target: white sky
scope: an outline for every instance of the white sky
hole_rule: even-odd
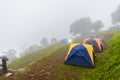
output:
[[[60,38],[69,37],[69,30],[70,26],[74,21],[84,17],[90,17],[93,21],[98,20],[102,20],[106,27],[104,28],[108,28],[111,24],[111,13],[115,11],[120,4],[120,0],[0,0],[0,52],[4,50],[12,49],[16,49],[18,50],[22,47],[30,44],[39,43],[43,37],[48,37],[46,38],[50,39],[53,37],[60,39]]]

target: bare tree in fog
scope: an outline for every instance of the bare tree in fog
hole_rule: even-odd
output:
[[[43,38],[40,42],[43,47],[45,47],[49,45],[48,39],[47,38]]]
[[[111,14],[112,20],[112,22],[113,24],[120,23],[120,6],[119,6],[116,11]]]
[[[54,44],[58,42],[56,38],[52,38],[51,40],[51,44]]]

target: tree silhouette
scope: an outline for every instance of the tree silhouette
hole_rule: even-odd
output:
[[[51,44],[54,44],[58,42],[56,38],[52,38],[51,40]]]
[[[4,54],[7,58],[8,56],[9,61],[7,62],[10,63],[16,58],[17,58],[16,53],[17,55],[17,51],[15,49],[11,49],[4,53]]]
[[[113,24],[120,23],[120,6],[119,6],[116,11],[111,14],[112,20],[112,22]]]
[[[97,20],[99,21],[95,21],[92,25],[93,30],[96,31],[100,30],[104,25],[101,20]]]
[[[93,23],[91,19],[88,17],[84,17],[86,18],[82,18],[76,21],[71,24],[69,32],[73,35],[82,34],[90,33],[91,31],[92,30],[97,31],[101,29],[104,25],[101,20],[96,21]]]
[[[92,20],[88,17],[84,17],[86,18],[82,18],[72,23],[70,27],[70,31],[69,32],[74,35],[87,33],[88,32],[90,31],[92,27],[91,28],[92,24]]]
[[[40,42],[41,43],[43,47],[45,47],[49,45],[48,39],[47,38],[43,38]]]
[[[36,51],[40,49],[40,46],[37,44],[35,44],[31,46],[28,48],[29,53],[30,52]]]

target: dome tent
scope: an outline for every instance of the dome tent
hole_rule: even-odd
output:
[[[103,44],[101,40],[98,38],[92,38],[90,39],[85,39],[84,38],[83,43],[88,44],[94,45],[93,46],[93,48],[96,53],[98,53],[102,52],[103,48]]]
[[[94,67],[95,65],[95,56],[94,51],[92,45],[85,44],[73,43],[75,44],[71,44],[71,45],[65,59],[65,63],[67,64],[78,65],[88,67]]]

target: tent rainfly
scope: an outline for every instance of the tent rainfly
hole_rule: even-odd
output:
[[[67,64],[78,65],[88,67],[94,67],[95,65],[95,56],[94,51],[92,45],[87,44],[83,44],[75,43],[73,45],[72,43],[67,54],[65,58],[65,63]]]

